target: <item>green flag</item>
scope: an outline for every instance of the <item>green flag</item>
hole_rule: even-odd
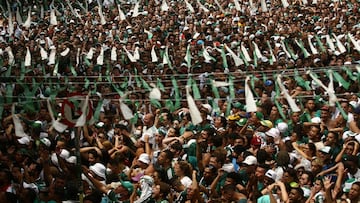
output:
[[[333,70],[333,74],[335,79],[339,84],[340,85],[341,85],[347,90],[349,89],[350,85],[350,83],[343,78],[338,72],[334,71]]]

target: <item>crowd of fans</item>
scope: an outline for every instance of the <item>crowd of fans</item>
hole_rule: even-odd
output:
[[[258,1],[218,0],[179,1],[157,0],[127,1],[107,0],[25,1],[8,0],[2,1],[0,19],[0,113],[1,117],[0,150],[0,202],[82,202],[86,203],[129,202],[141,203],[230,202],[279,202],[312,203],[335,202],[360,202],[360,171],[359,167],[360,117],[359,80],[360,46],[359,3],[354,0],[342,1],[308,0],[262,0]],[[255,100],[256,110],[250,109],[252,96]]]

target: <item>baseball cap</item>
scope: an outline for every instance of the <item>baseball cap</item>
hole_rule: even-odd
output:
[[[226,118],[230,121],[236,121],[240,119],[240,116],[236,114],[232,115],[230,115]]]
[[[264,84],[265,86],[269,86],[273,85],[273,81],[271,80],[266,80]]]
[[[328,154],[330,153],[331,147],[329,146],[325,146],[323,147],[318,151]]]
[[[99,122],[98,123],[97,122],[95,126],[96,128],[100,128],[104,127],[105,123],[104,125],[104,122]]]
[[[260,146],[261,144],[261,138],[255,135],[256,136],[252,136],[254,137],[251,139],[251,145]]]
[[[264,117],[263,113],[259,112],[257,112],[255,113],[256,117],[260,120],[263,120],[264,118]]]
[[[28,145],[29,145],[30,141],[32,141],[31,137],[25,136],[19,139],[18,140],[19,144]]]
[[[276,127],[280,132],[280,133],[284,133],[287,132],[288,128],[288,124],[284,122],[279,122],[281,123],[278,123]]]
[[[271,128],[273,127],[273,123],[269,120],[262,120],[260,121],[261,125],[262,125],[266,127]]]
[[[202,104],[203,109],[204,109],[208,112],[206,113],[211,113],[212,112],[212,108],[210,104]]]
[[[40,140],[42,144],[43,144],[47,147],[50,147],[51,145],[51,141],[47,138],[41,138]]]
[[[150,159],[148,154],[144,153],[143,153],[139,156],[138,160],[142,162],[142,163],[149,164],[150,163]]]
[[[239,109],[244,110],[245,108],[244,109],[245,106],[239,102],[235,102],[233,105],[233,107]]]
[[[254,156],[250,155],[249,157],[248,155],[242,163],[248,165],[256,165],[257,163],[257,158]]]
[[[103,164],[99,163],[97,163],[93,165],[88,168],[98,176],[104,179],[106,179],[106,175],[105,177],[106,172],[106,168]]]
[[[266,135],[274,138],[275,139],[279,137],[280,133],[280,131],[276,128],[272,128],[265,132]]]
[[[247,120],[246,118],[241,118],[240,120],[236,122],[237,125],[242,127],[243,126],[246,124]]]
[[[275,181],[276,179],[276,172],[274,170],[270,169],[265,173],[266,178],[267,177],[270,178]]]
[[[165,127],[162,127],[158,128],[158,133],[161,135],[166,136],[167,132],[166,128]]]
[[[352,186],[352,184],[356,182],[356,179],[355,178],[351,178],[347,180],[347,182],[346,180],[343,188],[343,192],[347,193],[351,191],[350,190]]]

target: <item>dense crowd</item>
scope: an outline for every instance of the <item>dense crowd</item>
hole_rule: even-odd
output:
[[[47,202],[65,202],[104,203],[111,202],[160,203],[271,202],[320,203],[329,202],[353,203],[360,201],[360,96],[359,92],[360,70],[360,45],[359,2],[354,0],[280,0],[241,1],[235,0],[184,0],[180,1],[156,0],[129,1],[117,0],[54,0],[30,1],[7,0],[0,3],[0,130],[0,202],[38,203]]]

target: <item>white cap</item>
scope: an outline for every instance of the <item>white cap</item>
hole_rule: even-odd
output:
[[[265,173],[266,178],[267,177],[270,178],[275,181],[276,179],[276,172],[274,170],[270,169]]]
[[[148,154],[144,153],[143,153],[139,156],[138,160],[142,162],[142,163],[149,164],[150,163],[150,159]]]
[[[41,143],[45,145],[46,147],[50,147],[51,145],[51,141],[47,138],[43,137],[45,138],[42,138],[40,139]]]
[[[257,163],[257,158],[254,156],[250,155],[249,157],[248,155],[242,163],[248,165],[256,165]]]
[[[272,128],[265,132],[266,135],[275,138],[273,139],[277,139],[279,137],[280,133],[280,131],[276,128]]]
[[[323,147],[318,151],[320,151],[324,153],[329,154],[331,149],[331,147],[329,146],[325,146]]]
[[[280,133],[284,133],[288,130],[288,126],[287,123],[283,122],[279,122],[281,123],[278,123],[276,127],[280,132]]]
[[[30,141],[32,141],[31,137],[27,136],[25,136],[23,137],[19,139],[18,138],[18,143],[21,144],[25,145],[29,145]]]
[[[207,113],[211,113],[212,112],[212,108],[210,104],[202,104],[202,107],[204,108],[209,112]]]
[[[88,168],[98,176],[104,179],[106,179],[105,172],[106,174],[106,168],[103,164],[99,163],[97,163],[93,165]]]
[[[64,149],[62,149],[60,155],[59,156],[64,159],[66,159],[70,157],[70,152],[68,150]]]
[[[321,118],[319,117],[313,117],[311,120],[312,123],[318,123],[316,124],[321,123]]]

